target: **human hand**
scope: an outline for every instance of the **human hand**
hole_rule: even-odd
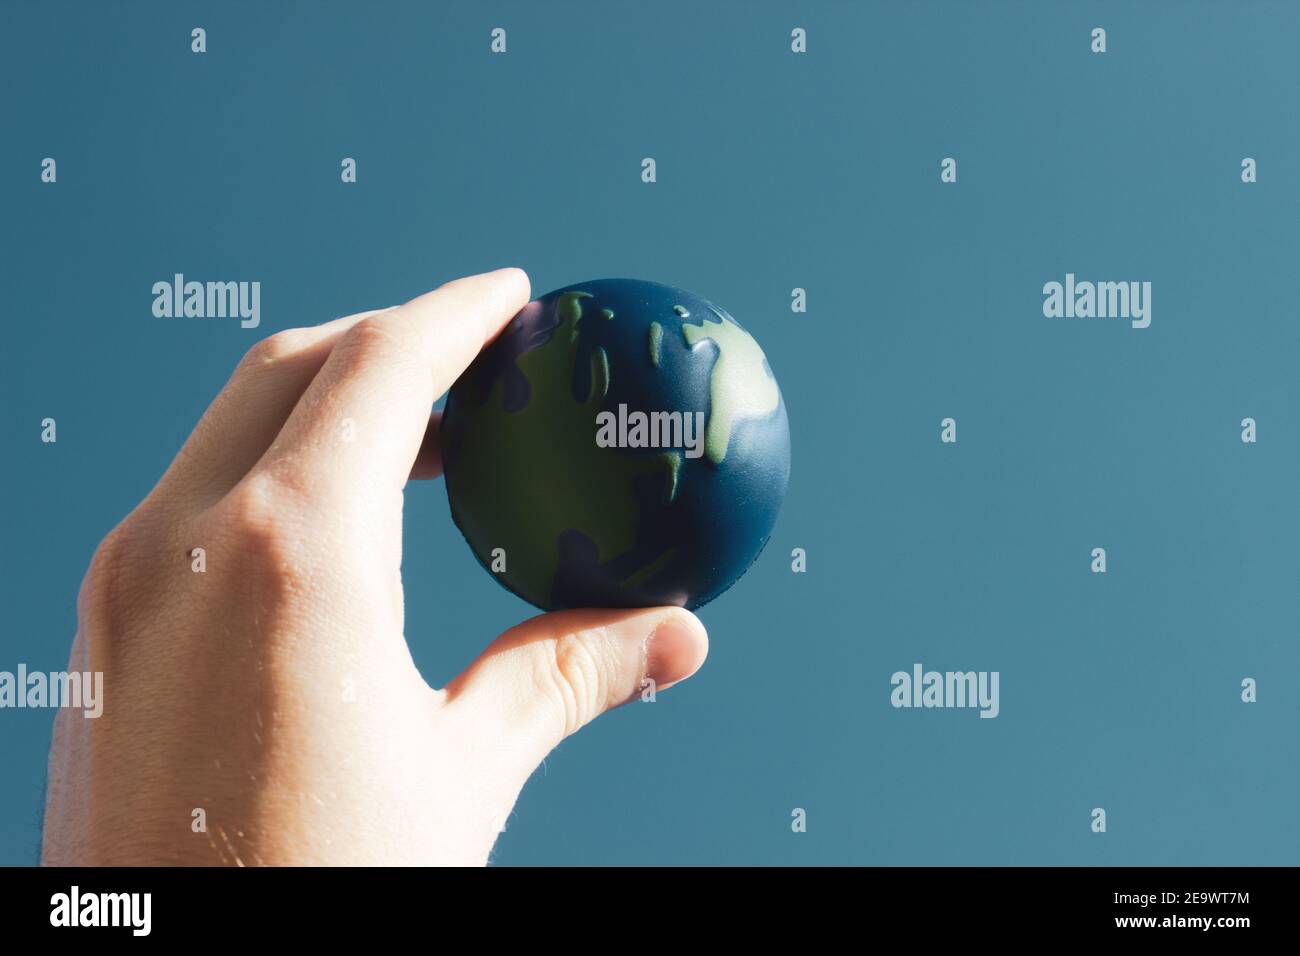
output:
[[[430,407],[529,298],[529,281],[521,270],[507,269],[455,281],[402,306],[278,333],[250,350],[154,489],[99,545],[82,586],[70,670],[103,672],[105,707],[97,720],[60,710],[51,749],[43,853],[46,864],[483,864],[527,777],[559,741],[611,707],[635,697],[649,677],[658,691],[696,672],[708,650],[700,621],[682,608],[566,611],[534,617],[497,638],[469,668],[444,689],[431,689],[416,670],[405,641],[400,559],[403,488],[408,478],[438,475],[438,417]],[[202,548],[205,571],[195,572],[196,548]]]

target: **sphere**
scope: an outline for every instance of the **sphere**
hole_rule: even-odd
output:
[[[448,396],[441,428],[442,456],[451,514],[479,562],[506,588],[542,610],[577,607],[702,606],[733,585],[755,561],[771,533],[786,491],[791,460],[787,414],[777,382],[759,345],[728,313],[697,295],[657,283],[630,279],[601,279],[562,288],[527,304],[453,385]]]

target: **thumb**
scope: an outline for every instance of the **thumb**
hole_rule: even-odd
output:
[[[499,636],[472,665],[446,688],[444,716],[466,723],[465,732],[482,758],[494,753],[505,765],[497,769],[519,775],[520,784],[559,742],[607,710],[628,702],[652,687],[656,693],[694,674],[704,662],[708,647],[706,631],[696,616],[679,607],[630,610],[593,609],[555,612],[534,617]]]

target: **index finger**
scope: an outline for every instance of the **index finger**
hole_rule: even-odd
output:
[[[455,280],[396,308],[357,322],[335,345],[323,367],[301,397],[280,432],[249,476],[270,475],[304,496],[400,491],[412,471],[428,424],[431,407],[491,339],[529,301],[530,287],[527,275],[521,269],[509,268]]]

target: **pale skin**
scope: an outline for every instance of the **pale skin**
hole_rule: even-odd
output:
[[[404,305],[275,334],[250,350],[153,490],[99,545],[82,584],[69,670],[103,672],[104,711],[97,720],[65,708],[57,717],[50,759],[42,860],[48,865],[482,865],[529,775],[560,741],[612,707],[636,699],[653,680],[656,693],[696,672],[707,654],[707,635],[697,618],[681,608],[565,611],[533,617],[496,638],[470,667],[442,689],[430,688],[414,666],[406,641],[400,564],[404,485],[439,475],[437,399],[530,297],[528,277],[515,268],[453,281]],[[206,571],[194,571],[195,548],[204,548]]]

